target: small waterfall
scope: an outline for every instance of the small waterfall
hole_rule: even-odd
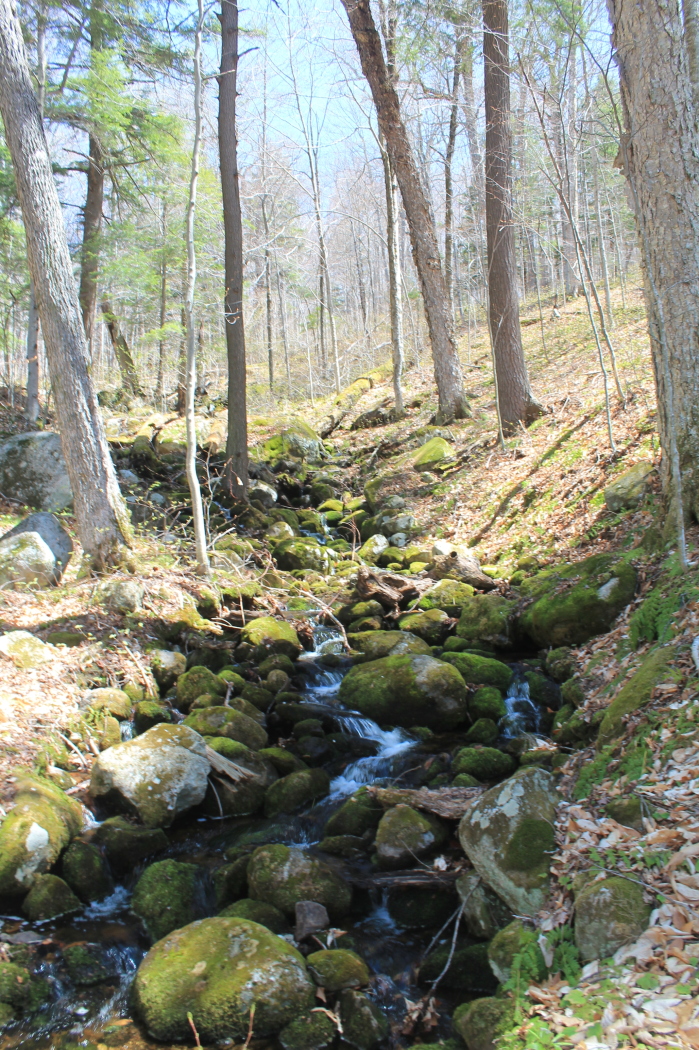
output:
[[[375,756],[361,758],[347,766],[345,770],[331,782],[331,796],[342,797],[350,795],[359,788],[395,775],[400,758],[415,745],[416,741],[400,728],[384,731],[374,722],[356,713],[350,712],[346,714],[342,712],[340,716],[344,730],[361,738],[379,742],[379,751]]]
[[[126,720],[120,723],[120,733],[122,742],[131,740],[134,736],[134,725],[132,721]]]
[[[512,739],[525,733],[538,732],[540,719],[540,711],[538,707],[531,699],[529,693],[529,684],[524,680],[515,679],[509,687],[505,700],[507,713],[500,723],[501,736],[505,739]]]

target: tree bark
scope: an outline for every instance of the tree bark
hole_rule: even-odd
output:
[[[497,384],[497,394],[501,424],[505,433],[511,433],[519,423],[529,423],[540,416],[543,410],[532,394],[523,353],[519,314],[514,231],[511,201],[512,182],[511,163],[510,92],[507,0],[483,0],[485,113],[486,125],[485,174],[489,317]]]
[[[387,215],[387,247],[389,282],[389,301],[390,307],[394,402],[396,416],[403,416],[405,412],[401,382],[404,362],[403,343],[401,270],[398,240],[398,189],[395,177],[387,151],[383,147],[382,154]]]
[[[86,196],[83,215],[83,236],[81,253],[79,299],[88,346],[91,347],[92,331],[96,311],[97,285],[105,183],[104,158],[98,135],[93,128],[89,135]],[[101,0],[95,0],[90,9],[90,50],[92,54],[102,49],[103,37],[101,19]]]
[[[454,237],[453,202],[453,160],[458,129],[458,116],[460,83],[464,53],[468,40],[460,27],[455,27],[456,34],[450,115],[444,170],[445,184],[445,235],[444,258],[445,277],[450,306],[454,317],[454,297],[453,293],[454,273],[453,245]]]
[[[454,336],[446,284],[441,263],[434,222],[400,110],[399,98],[389,76],[369,0],[342,0],[359,54],[363,73],[369,84],[377,112],[378,121],[399,185],[409,229],[413,256],[420,281],[430,337],[439,402],[439,416],[442,421],[464,417],[470,413],[463,386],[462,371]]]
[[[29,307],[28,312],[26,353],[27,359],[26,414],[28,421],[35,424],[40,413],[39,394],[39,370],[38,349],[39,317],[34,286],[32,280],[30,287]]]
[[[245,499],[248,485],[248,469],[245,338],[242,304],[243,290],[243,254],[242,223],[237,151],[236,107],[238,52],[238,0],[221,0],[220,18],[222,39],[219,91],[218,133],[223,205],[225,288],[224,311],[228,359],[228,434],[226,451],[228,467],[227,471],[229,490],[234,497]]]
[[[625,126],[621,150],[639,235],[651,348],[657,393],[660,439],[663,453],[661,476],[682,539],[684,508],[699,517],[699,257],[699,128],[689,65],[689,54],[682,32],[682,18],[677,0],[660,0],[637,6],[628,0],[608,0]]]
[[[125,336],[120,328],[118,320],[113,311],[109,299],[103,299],[101,306],[102,313],[111,339],[113,349],[121,375],[123,387],[131,396],[142,397],[143,393],[131,351]]]
[[[129,516],[117,482],[93,385],[87,369],[87,348],[62,212],[55,185],[39,107],[31,83],[20,25],[11,0],[0,0],[0,105],[26,231],[28,264],[34,284],[49,366],[63,448],[73,492],[79,538],[87,556],[99,570],[125,561],[132,538]]]

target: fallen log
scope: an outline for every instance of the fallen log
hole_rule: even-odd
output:
[[[386,609],[397,615],[406,603],[417,598],[432,585],[432,581],[418,580],[386,571],[377,570],[366,566],[361,566],[357,572],[356,592],[359,600],[377,600]]]
[[[450,820],[460,820],[486,789],[481,787],[450,787],[438,789],[406,789],[382,788],[370,786],[367,790],[384,808],[388,809],[400,804],[408,805],[416,809]]]
[[[351,875],[350,880],[355,886],[363,888],[379,887],[388,889],[393,888],[418,888],[451,890],[455,882],[463,871],[455,870],[443,872],[437,870],[419,869],[411,869],[402,871],[386,872],[378,872],[367,875]]]
[[[225,776],[235,783],[245,780],[253,778],[255,774],[231,761],[218,753],[207,745],[206,750],[206,756],[213,770],[220,774]]]

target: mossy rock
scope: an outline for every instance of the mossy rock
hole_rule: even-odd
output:
[[[482,718],[489,719],[496,723],[508,713],[501,691],[493,686],[484,686],[479,689],[468,698],[467,703],[469,717],[475,721]]]
[[[490,967],[488,957],[488,946],[484,944],[462,945],[456,947],[449,966],[440,983],[441,988],[460,993],[472,993],[491,994],[495,992],[498,982]],[[448,961],[452,945],[448,943],[438,947],[425,957],[419,968],[419,981],[421,985],[430,984],[442,974]]]
[[[257,721],[231,707],[209,707],[194,712],[187,716],[183,724],[202,736],[226,737],[238,741],[252,750],[258,750],[266,746],[268,742],[267,733]]]
[[[275,934],[281,934],[289,932],[289,924],[284,915],[279,909],[270,904],[249,898],[242,898],[223,909],[219,914],[223,917],[239,918],[260,924]]]
[[[557,682],[562,683],[571,678],[575,674],[576,668],[575,659],[572,650],[568,647],[559,647],[549,651],[546,656],[545,664],[545,668],[548,674]]]
[[[443,823],[431,815],[417,811],[408,805],[398,805],[386,811],[378,825],[375,844],[378,866],[384,869],[411,867],[416,857],[421,857],[444,844],[448,837],[448,831]]]
[[[469,774],[462,773],[455,776],[452,781],[452,786],[457,787],[474,787],[481,786],[479,781],[476,778]]]
[[[512,1000],[489,997],[484,997],[465,1003],[458,1007],[454,1013],[452,1023],[454,1029],[465,1043],[468,1050],[494,1050],[500,1037],[506,1034],[515,1024],[515,1008]]]
[[[123,816],[116,816],[106,820],[100,825],[95,833],[93,841],[104,849],[110,867],[118,874],[131,871],[136,864],[163,851],[168,845],[167,837],[161,828],[148,828],[136,826]]]
[[[354,666],[342,680],[339,695],[340,701],[351,709],[356,709],[380,724],[406,727],[419,725],[440,731],[447,731],[462,723],[466,716],[466,692],[463,679],[455,668],[428,655],[395,655]]]
[[[449,616],[440,609],[434,608],[430,610],[414,612],[402,616],[398,622],[401,630],[407,631],[420,637],[430,645],[440,645],[449,630],[450,622]]]
[[[353,951],[338,949],[316,951],[307,957],[306,962],[315,983],[329,992],[338,992],[348,988],[359,988],[368,984],[370,975],[368,967],[362,958]]]
[[[59,877],[51,874],[45,874],[37,877],[29,893],[22,903],[22,910],[31,922],[40,922],[60,916],[74,913],[81,910],[82,904],[67,883]]]
[[[475,685],[494,686],[505,694],[513,678],[513,673],[510,667],[498,660],[466,652],[445,652],[442,659],[457,668],[465,683]]]
[[[636,672],[623,686],[606,711],[600,726],[597,743],[598,751],[622,735],[624,731],[624,717],[648,703],[655,687],[662,679],[669,677],[668,664],[673,655],[673,649],[663,647],[654,650],[647,655]]]
[[[464,737],[469,744],[492,745],[498,737],[498,728],[496,722],[489,718],[478,718],[469,729]]]
[[[225,696],[227,690],[226,685],[215,673],[205,666],[196,666],[180,676],[177,681],[176,704],[179,710],[184,713],[188,712],[197,698],[204,694],[221,697]]]
[[[548,972],[544,958],[538,943],[538,933],[531,927],[525,927],[520,919],[516,919],[494,935],[486,950],[491,969],[499,981],[506,983],[512,975],[513,961],[517,955],[523,958],[521,977],[523,983],[528,984],[532,981],[544,980]]]
[[[258,752],[252,750],[239,741],[224,737],[205,738],[208,746],[225,758],[246,770],[252,775],[244,779],[233,781],[226,777],[218,778],[215,792],[210,784],[204,803],[204,811],[214,816],[218,816],[222,813],[226,816],[239,817],[253,815],[263,808],[267,789],[277,781],[278,775],[273,765]]]
[[[440,609],[452,617],[460,616],[462,608],[468,603],[475,593],[474,587],[456,580],[444,579],[439,581],[423,595],[418,603],[417,608],[427,611],[433,609]]]
[[[537,645],[543,648],[580,645],[593,636],[607,631],[619,614],[634,597],[637,577],[636,571],[632,565],[609,554],[598,554],[574,564],[564,564],[544,570],[529,578],[520,585],[524,597],[534,599],[519,616],[519,625]]]
[[[72,982],[79,987],[87,987],[99,984],[117,975],[116,967],[109,959],[101,945],[84,942],[67,945],[62,952],[63,961]]]
[[[251,898],[272,904],[291,918],[295,916],[295,903],[305,900],[311,900],[324,905],[333,921],[343,918],[349,910],[352,898],[352,888],[326,864],[305,851],[277,844],[260,847],[253,853],[248,871],[249,894]]]
[[[237,708],[247,713],[252,717],[257,717],[257,713],[263,713],[269,710],[274,700],[274,693],[263,687],[250,683],[246,683],[241,691],[240,696],[232,698],[229,703],[235,706],[237,700],[242,701],[255,710],[256,714],[253,716],[251,712],[241,706]],[[282,674],[285,672],[274,671],[270,674]]]
[[[334,1044],[337,1033],[337,1028],[334,1022],[325,1014],[321,1012],[308,1012],[297,1018],[284,1028],[278,1037],[282,1050],[325,1050]]]
[[[427,642],[406,631],[370,631],[355,633],[348,637],[352,648],[358,651],[360,655],[355,658],[355,662],[368,662],[392,656],[411,654],[422,655],[431,655],[431,649]]]
[[[0,960],[0,1004],[8,1008],[5,1012],[5,1021],[0,1020],[0,1024],[8,1022],[31,1012],[46,1004],[50,997],[50,985],[46,980],[33,977],[27,969],[13,963]],[[8,1015],[11,1009],[13,1016]]]
[[[376,829],[383,814],[383,809],[366,788],[361,788],[340,806],[340,807],[329,819],[325,825],[324,836],[351,836],[359,838],[367,832]]]
[[[218,672],[218,677],[225,683],[227,692],[229,688],[232,696],[241,695],[243,690],[247,684],[244,678],[231,668],[225,667]]]
[[[260,749],[259,755],[272,764],[280,776],[284,777],[294,772],[300,771],[307,768],[304,762],[291,752],[284,748],[277,746]]]
[[[169,860],[158,861],[147,867],[137,882],[130,908],[142,919],[151,938],[156,941],[173,931],[190,923],[197,917],[197,889],[199,870],[196,865]]]
[[[146,700],[136,704],[134,710],[134,724],[137,734],[144,733],[155,725],[163,723],[168,724],[172,723],[172,716],[169,708],[162,704],[152,701]]]
[[[186,671],[186,658],[183,653],[167,650],[154,650],[151,655],[151,670],[158,685],[163,691],[169,690]]]
[[[251,1007],[255,1004],[255,1031],[258,1038],[273,1037],[313,1004],[313,986],[307,974],[304,959],[296,949],[261,925],[238,918],[215,917],[198,921],[176,931],[153,946],[139,967],[134,983],[133,1002],[136,1013],[152,1037],[167,1043],[189,1042],[191,1036],[189,1014],[204,1045],[245,1041],[249,1027]]]
[[[618,823],[643,833],[644,829],[643,820],[643,804],[638,796],[633,795],[628,797],[620,797],[612,799],[605,807],[606,814]]]
[[[563,705],[571,705],[576,708],[583,706],[585,699],[584,691],[579,681],[574,678],[570,678],[561,684],[561,701]]]
[[[468,774],[476,778],[480,782],[501,779],[510,775],[515,771],[517,764],[515,759],[510,755],[490,747],[468,747],[460,750],[455,757],[452,766],[453,775]]]
[[[289,814],[324,797],[329,793],[330,781],[328,774],[321,768],[299,770],[281,778],[268,789],[265,799],[265,814],[268,818],[282,813]]]
[[[84,903],[102,900],[114,891],[114,883],[105,865],[100,851],[91,843],[76,839],[70,845],[62,857],[62,875],[69,886]]]
[[[112,716],[108,715],[103,718],[101,731],[99,737],[99,748],[100,752],[105,751],[112,747],[119,745],[122,741],[120,724],[118,720]]]
[[[529,695],[533,702],[541,706],[556,709],[560,706],[561,698],[560,690],[557,685],[544,675],[536,671],[527,671],[524,676],[529,688]]]
[[[322,852],[334,856],[350,859],[356,858],[367,851],[369,847],[369,843],[365,837],[359,837],[348,835],[323,837],[318,845],[318,849]]]
[[[647,927],[652,907],[644,902],[642,887],[630,880],[615,876],[602,879],[588,882],[575,898],[575,940],[583,963],[609,957],[624,945],[635,941]]]
[[[271,617],[262,617],[251,621],[241,630],[241,641],[255,647],[260,646],[272,653],[280,653],[287,656],[292,660],[296,659],[302,650],[296,631],[287,622],[276,620]]]
[[[565,707],[560,711],[566,711],[569,717],[564,721],[555,720],[552,736],[559,746],[568,747],[577,747],[586,746],[594,739],[599,727],[599,720],[586,721],[583,711]]]
[[[88,701],[89,707],[96,711],[102,712],[120,720],[127,720],[131,717],[132,705],[131,699],[125,691],[114,688],[99,688],[91,691],[88,695]]]
[[[343,1040],[356,1050],[374,1050],[387,1039],[389,1032],[389,1023],[387,1018],[375,1003],[362,993],[354,989],[347,989],[340,994],[340,1015],[343,1026]]]
[[[398,890],[389,893],[388,908],[391,918],[401,927],[408,929],[438,928],[449,919],[455,909],[455,898],[441,889],[407,888],[403,887]]]
[[[242,898],[247,897],[247,871],[250,859],[249,854],[243,854],[214,871],[212,879],[217,909],[222,909]]]
[[[479,941],[490,941],[498,931],[508,925],[513,919],[512,912],[489,887],[485,885],[481,877],[475,870],[471,869],[458,877],[455,888],[463,905],[463,923],[468,934]],[[490,971],[489,962],[486,967]]]
[[[383,618],[384,610],[380,603],[374,600],[353,603],[340,607],[337,612],[337,618],[346,627],[354,621],[369,617]]]
[[[484,641],[499,648],[508,648],[512,643],[511,617],[517,605],[516,601],[506,599],[498,593],[475,594],[463,604],[456,630],[457,636],[471,643]]]
[[[0,826],[0,896],[13,897],[22,895],[31,888],[36,876],[48,871],[71,840],[80,832],[83,822],[82,810],[79,803],[65,794],[60,788],[41,777],[23,772],[17,779],[17,791],[12,808]]]
[[[389,545],[388,540],[379,531],[368,538],[357,551],[358,556],[365,562],[372,565],[378,564],[378,560],[384,552],[388,549]]]
[[[607,509],[614,514],[626,508],[632,508],[638,506],[647,491],[648,479],[654,468],[651,461],[640,461],[614,479],[604,490],[604,499]]]
[[[286,571],[298,571],[305,570],[317,572],[323,575],[328,574],[330,567],[330,561],[327,547],[322,546],[310,538],[303,536],[284,540],[277,544],[274,550],[274,557],[280,569]]]
[[[276,670],[281,670],[291,677],[296,673],[297,668],[293,661],[287,656],[281,653],[277,653],[268,656],[258,665],[258,672],[262,678],[266,678],[269,673]]]
[[[453,447],[447,440],[440,436],[435,436],[426,442],[412,458],[412,466],[415,471],[440,471],[452,465],[456,459]]]

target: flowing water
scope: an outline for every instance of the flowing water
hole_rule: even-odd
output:
[[[130,1021],[129,990],[134,974],[149,945],[137,918],[128,910],[133,888],[143,868],[140,864],[108,899],[86,908],[78,916],[38,923],[32,927],[19,916],[0,916],[0,960],[4,941],[12,943],[38,937],[41,943],[27,946],[27,958],[51,992],[51,1006],[35,1017],[0,1033],[0,1050],[71,1050],[105,1044],[139,1050],[153,1046]],[[420,742],[403,729],[385,730],[358,712],[346,709],[339,701],[340,683],[350,664],[344,659],[340,633],[331,627],[315,626],[315,649],[301,656],[298,664],[305,683],[301,691],[306,703],[323,706],[341,732],[366,742],[373,754],[330,764],[331,788],[329,796],[306,813],[276,820],[193,817],[182,821],[168,832],[171,847],[157,859],[170,856],[214,867],[223,862],[222,852],[243,839],[249,844],[275,842],[306,848],[317,846],[328,818],[358,787],[399,781],[428,758]],[[395,916],[396,900],[384,889],[372,887],[356,892],[355,918],[348,928],[357,951],[365,958],[374,975],[372,994],[392,1020],[399,1022],[406,1012],[405,998],[416,1000],[422,992],[415,984],[415,970],[433,930],[426,931],[402,913],[399,924]],[[517,681],[506,698],[507,715],[500,727],[503,739],[538,730],[539,710],[529,697],[527,682]],[[94,946],[102,970],[95,985],[74,986],[62,961],[62,949],[77,942]],[[356,874],[369,876],[372,870],[367,858],[349,864]],[[454,905],[451,896],[438,891],[446,899],[437,902],[448,914]],[[131,739],[132,725],[122,724],[122,739]],[[86,827],[95,826],[94,816],[86,811]],[[210,902],[202,905],[204,913],[215,914]]]

